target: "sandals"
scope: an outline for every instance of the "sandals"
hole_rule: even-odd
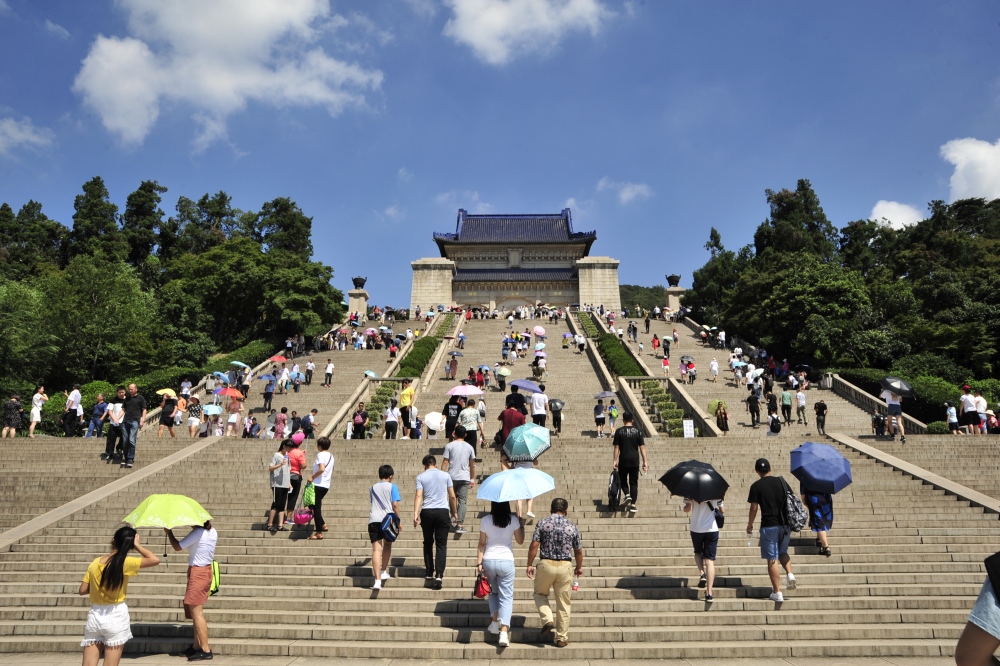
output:
[[[314,533],[314,534],[308,537],[307,540],[323,540],[324,537],[319,533]]]
[[[823,556],[829,557],[833,554],[832,553],[831,549],[827,547],[828,548],[820,548],[819,553],[821,555],[825,555]]]

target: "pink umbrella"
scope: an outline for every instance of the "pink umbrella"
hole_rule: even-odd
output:
[[[369,328],[365,330],[365,334],[368,335],[375,335],[379,332],[375,329],[373,328]]]
[[[536,336],[544,336],[547,334],[546,333],[545,329],[541,326],[537,326],[535,327],[534,327],[533,331]]]
[[[535,357],[547,357],[547,356],[546,352],[542,351],[537,351],[534,353]]]
[[[450,389],[447,393],[447,395],[468,396],[482,395],[483,391],[472,385],[460,385]]]

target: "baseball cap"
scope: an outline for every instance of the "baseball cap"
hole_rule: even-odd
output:
[[[755,463],[755,470],[759,473],[766,473],[772,469],[768,460],[764,458],[759,458]]]

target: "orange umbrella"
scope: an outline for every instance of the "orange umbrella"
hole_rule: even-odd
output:
[[[279,362],[285,362],[289,359],[281,355],[275,355],[269,359],[270,361]]]
[[[236,389],[229,387],[216,391],[217,396],[218,395],[237,398],[242,398],[244,397],[242,393]]]

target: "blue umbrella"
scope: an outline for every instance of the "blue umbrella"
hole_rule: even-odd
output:
[[[742,367],[747,365],[747,363],[742,361],[737,361],[733,363],[734,368],[735,367]]]
[[[231,362],[231,364],[232,365],[238,366],[243,368],[247,368],[251,367],[242,362],[236,361]]]
[[[488,371],[492,369],[492,367],[484,364],[484,365],[477,366],[479,367],[477,368],[485,371]]]
[[[534,346],[534,350],[536,351],[540,351],[544,349],[545,349],[546,345],[545,343],[539,343]]]
[[[528,380],[515,380],[508,385],[514,386],[521,390],[522,390],[534,393],[540,393],[541,391],[540,387],[535,382]]]
[[[551,447],[551,438],[550,431],[545,427],[532,423],[513,428],[503,446],[503,450],[512,462],[523,462],[535,460],[545,451]]]
[[[203,412],[207,415],[217,415],[221,414],[223,410],[221,406],[213,405],[207,405],[203,407]]]
[[[303,380],[305,379],[305,375],[303,373],[299,372],[294,372],[290,373],[289,378],[294,381],[294,380],[298,379],[299,380]]]
[[[278,378],[277,377],[271,374],[266,374],[258,377],[259,380],[268,381],[274,381]]]
[[[464,356],[465,355],[458,351],[449,351],[448,354],[449,356],[460,357]]]
[[[807,442],[791,452],[791,473],[801,481],[804,487],[815,492],[837,493],[852,482],[851,464],[839,451],[829,445]]]
[[[213,376],[217,377],[227,382],[229,381],[229,379],[227,375],[221,372],[217,371],[213,372]]]
[[[602,399],[613,398],[617,397],[616,393],[609,391],[602,391],[594,396],[594,399]]]
[[[378,376],[376,372],[369,370],[364,371],[364,376],[372,378],[377,378]]]
[[[477,498],[482,500],[499,502],[533,498],[555,489],[554,479],[550,475],[533,468],[524,468],[507,470],[491,475],[481,483],[477,492]]]

